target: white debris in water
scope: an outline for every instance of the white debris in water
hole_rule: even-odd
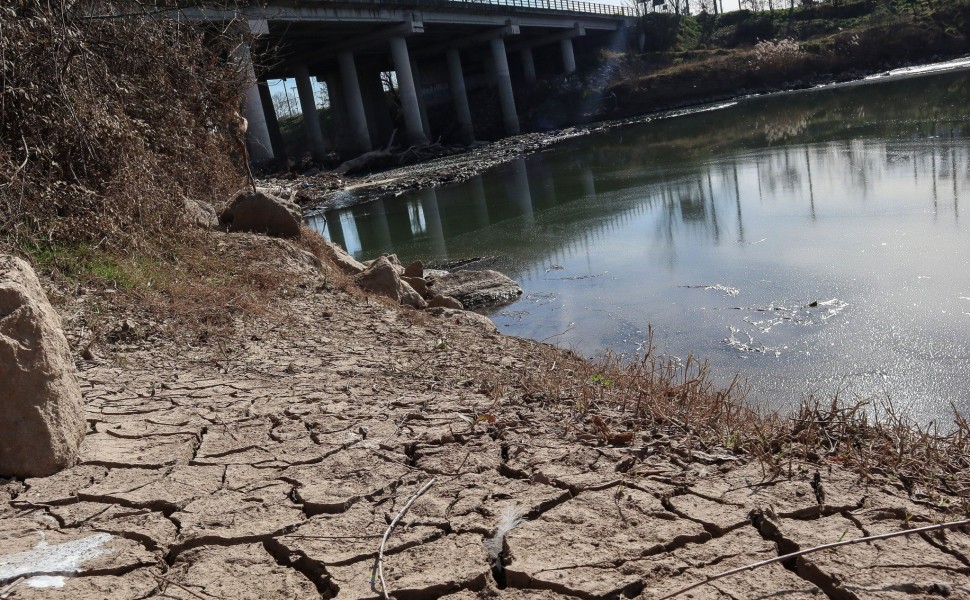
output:
[[[818,301],[817,306],[826,308],[820,317],[823,320],[827,320],[838,315],[848,307],[850,304],[837,298],[834,298],[826,301]]]
[[[60,588],[65,586],[65,578],[62,576],[37,576],[26,580],[25,584],[30,587],[35,588]]]
[[[9,581],[22,576],[39,575],[30,579],[40,579],[40,574],[72,574],[82,572],[81,565],[111,551],[102,547],[114,537],[106,532],[59,544],[49,545],[41,532],[42,539],[32,550],[4,556],[0,556],[0,581]],[[57,577],[50,577],[46,579],[41,579],[42,583]],[[36,587],[51,587],[48,585]]]
[[[727,345],[742,352],[768,354],[773,354],[778,358],[781,354],[780,350],[768,347],[762,344],[757,344],[751,335],[732,326],[730,328],[730,337],[724,340]],[[742,333],[748,338],[747,342],[739,340],[735,334]]]
[[[681,287],[693,289],[699,288],[706,290],[711,290],[723,292],[727,296],[733,297],[738,295],[741,291],[739,289],[719,284],[707,284],[703,285],[686,285]]]

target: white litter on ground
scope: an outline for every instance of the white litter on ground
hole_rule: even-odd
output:
[[[102,547],[114,537],[106,532],[59,544],[49,545],[41,532],[42,539],[32,550],[8,555],[0,556],[0,582],[13,580],[22,576],[31,577],[24,583],[31,587],[62,587],[64,583],[64,576],[82,572],[81,565],[111,551]]]

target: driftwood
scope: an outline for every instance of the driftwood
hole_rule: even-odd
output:
[[[386,150],[374,150],[363,154],[352,159],[346,161],[333,171],[340,174],[345,174],[366,169],[370,164],[380,161],[386,161],[394,157],[394,154]]]
[[[381,592],[385,600],[389,600],[389,591],[383,573],[382,563],[385,550],[386,543],[391,533],[396,525],[407,512],[413,503],[431,487],[435,483],[436,479],[432,478],[419,489],[408,501],[392,521],[385,532],[380,545],[376,564],[376,568],[379,578],[381,586]]]

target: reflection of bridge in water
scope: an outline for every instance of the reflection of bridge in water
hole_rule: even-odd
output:
[[[421,191],[328,213],[326,219],[311,220],[310,224],[363,260],[384,252],[402,254],[402,260],[420,259],[437,262],[500,254],[505,264],[514,265],[521,277],[538,277],[558,262],[586,255],[603,240],[637,233],[629,242],[648,249],[652,259],[673,269],[678,261],[678,240],[686,236],[707,244],[756,244],[763,240],[749,238],[745,215],[752,207],[763,213],[779,201],[803,203],[806,223],[814,223],[833,208],[832,192],[837,189],[863,202],[883,180],[904,178],[909,171],[916,186],[921,176],[933,179],[926,192],[935,216],[950,213],[958,220],[960,191],[966,189],[970,153],[960,143],[942,147],[906,140],[885,143],[832,142],[782,147],[739,156],[728,162],[698,161],[655,169],[652,174],[633,175],[627,166],[615,164],[610,155],[588,149],[584,152],[560,152],[520,159],[459,185]],[[850,190],[829,175],[840,165],[851,165]],[[647,229],[633,226],[645,222]]]
[[[180,14],[193,19],[225,20],[239,16],[244,18],[260,49],[273,48],[274,64],[258,74],[260,82],[248,91],[246,107],[250,155],[256,163],[284,157],[282,137],[265,80],[295,77],[310,151],[318,160],[328,152],[326,137],[336,140],[336,150],[345,155],[356,154],[386,145],[395,130],[382,87],[382,74],[393,72],[403,116],[404,135],[409,143],[421,144],[445,134],[469,142],[477,135],[493,139],[496,133],[515,134],[520,130],[515,90],[529,88],[545,75],[574,73],[578,56],[592,55],[605,47],[624,48],[628,27],[634,23],[632,9],[593,2],[565,0],[492,0],[480,2],[453,0],[334,1],[286,2],[277,0],[233,10],[182,8]],[[335,131],[325,135],[317,114],[311,77],[328,89]],[[501,115],[502,132],[491,132],[475,125],[483,116],[472,109],[495,103]],[[435,125],[429,118],[429,111],[442,104],[449,118]],[[256,81],[248,46],[243,45],[239,51]]]

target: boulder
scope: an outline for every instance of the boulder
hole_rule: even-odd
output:
[[[300,235],[300,227],[302,220],[301,210],[296,204],[261,191],[253,192],[250,188],[236,193],[220,215],[219,222],[231,232],[245,232],[260,233],[280,237],[295,237]]]
[[[400,302],[405,305],[420,309],[426,308],[428,304],[419,292],[417,291],[402,279],[400,283]]]
[[[394,299],[402,304],[418,308],[427,308],[427,303],[421,295],[406,282],[402,280],[398,272],[399,265],[393,264],[388,256],[381,256],[371,262],[367,269],[358,275],[354,279],[358,286],[362,289]]]
[[[355,277],[355,281],[361,289],[389,297],[397,301],[401,300],[401,280],[395,267],[387,258],[382,256],[376,259],[361,273]]]
[[[400,278],[409,285],[422,297],[427,297],[429,292],[427,283],[422,277],[410,277],[405,275]]]
[[[16,477],[20,478],[48,476],[74,464],[86,429],[80,388],[67,340],[63,334],[58,316],[51,306],[35,274],[27,263],[13,256],[0,255],[0,477]]]
[[[424,264],[420,261],[415,261],[406,267],[403,274],[404,276],[416,278],[424,278]]]
[[[431,298],[428,302],[428,306],[431,308],[446,308],[458,310],[463,310],[464,308],[463,304],[452,296],[439,295]]]
[[[345,251],[342,247],[337,244],[328,242],[329,256],[337,267],[346,274],[351,275],[357,275],[363,272],[368,267],[356,260]]]
[[[436,276],[430,283],[432,293],[436,295],[451,296],[463,304],[465,308],[472,308],[510,302],[518,298],[522,294],[522,290],[516,282],[501,273],[491,270],[476,271],[470,270],[463,270]]]

